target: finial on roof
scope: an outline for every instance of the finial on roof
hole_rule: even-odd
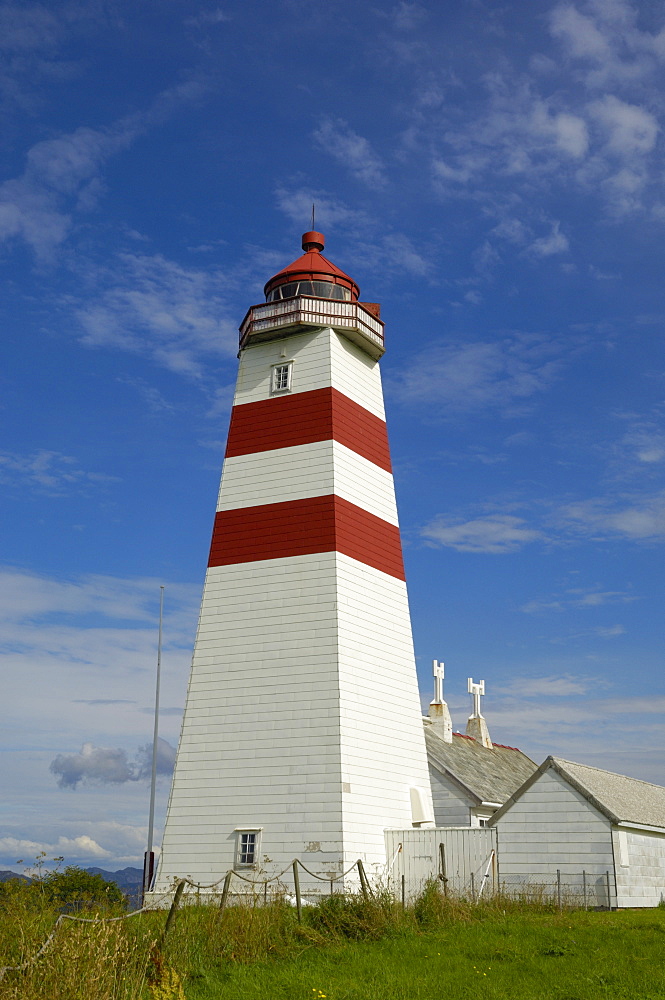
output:
[[[434,689],[434,698],[429,707],[428,716],[439,737],[445,742],[452,743],[452,723],[448,707],[443,698],[444,663],[433,659],[433,675],[435,680]]]
[[[468,691],[473,697],[473,706],[472,713],[467,722],[466,731],[466,735],[472,737],[483,746],[491,749],[493,746],[489,733],[486,721],[481,713],[480,698],[485,695],[485,683],[483,679],[479,683],[474,682],[472,678],[468,678]]]
[[[315,251],[322,252],[325,244],[325,239],[323,234],[317,231],[312,230],[303,234],[302,241],[302,247],[303,251],[308,252]]]

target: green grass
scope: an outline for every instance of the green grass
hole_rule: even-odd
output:
[[[369,1000],[542,1000],[665,1000],[665,909],[610,912],[558,911],[551,906],[487,900],[476,906],[464,900],[444,900],[432,886],[415,908],[405,912],[387,897],[369,901],[337,897],[305,910],[302,925],[291,907],[281,904],[229,908],[220,920],[214,907],[183,907],[159,956],[154,949],[167,917],[163,911],[112,923],[89,925],[68,923],[59,930],[52,949],[26,973],[10,973],[0,985],[2,1000],[113,1000],[209,1000]],[[35,895],[18,890],[0,900],[0,966],[33,956],[57,915]],[[185,993],[171,986],[176,971]]]
[[[330,1000],[428,1000],[432,998],[506,1000],[589,1000],[600,998],[650,1000],[665,998],[665,915],[655,911],[606,913],[522,914],[492,911],[475,920],[459,920],[423,930],[407,928],[382,940],[303,948],[297,956],[242,965],[230,961],[186,981],[187,1000],[255,1000],[287,998],[291,1000],[318,1000],[322,994]]]

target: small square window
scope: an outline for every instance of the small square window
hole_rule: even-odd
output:
[[[257,861],[260,831],[256,830],[241,830],[237,832],[236,857],[235,868],[245,868],[254,867]]]
[[[271,389],[273,393],[286,392],[291,389],[292,362],[280,363],[272,366],[272,378]]]

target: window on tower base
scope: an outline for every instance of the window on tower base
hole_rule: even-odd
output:
[[[260,834],[260,829],[241,829],[237,830],[236,854],[234,867],[237,869],[254,867],[257,862]]]

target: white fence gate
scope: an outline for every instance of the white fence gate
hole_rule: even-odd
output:
[[[403,895],[405,902],[413,901],[420,893],[430,879],[441,879],[444,887],[453,894],[477,898],[479,894],[491,894],[495,890],[497,874],[496,857],[496,831],[492,828],[450,827],[445,828],[386,830],[387,876],[388,887],[398,898]]]

